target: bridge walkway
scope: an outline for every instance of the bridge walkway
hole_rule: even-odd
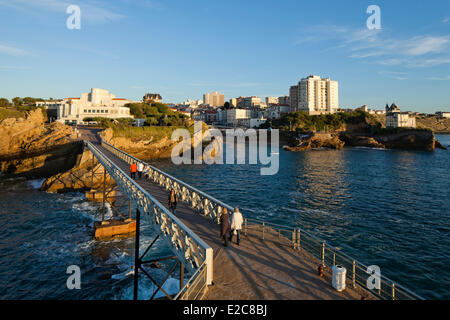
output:
[[[214,249],[213,285],[209,287],[204,299],[221,300],[270,300],[274,299],[287,300],[312,300],[331,299],[335,300],[350,299],[360,300],[363,294],[359,289],[348,288],[340,294],[331,287],[330,273],[326,271],[324,279],[317,276],[317,268],[321,262],[303,251],[299,251],[292,248],[286,238],[286,245],[274,234],[266,233],[264,241],[261,236],[262,231],[250,226],[246,237],[242,232],[240,247],[233,243],[225,247],[219,237],[219,226],[210,220],[194,213],[192,209],[180,201],[176,211],[176,216],[209,245]],[[162,204],[167,205],[168,192],[145,177],[136,180],[139,184]],[[125,172],[129,172],[129,165],[100,145],[99,140],[91,138],[91,142],[112,161]]]

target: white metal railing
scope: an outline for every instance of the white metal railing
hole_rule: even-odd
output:
[[[174,299],[175,300],[194,300],[201,299],[203,295],[206,291],[206,282],[207,272],[206,265],[204,262],[191,277],[185,285],[180,291]]]
[[[303,250],[317,259],[323,266],[331,268],[332,266],[341,265],[347,269],[346,282],[349,286],[358,287],[380,299],[387,300],[422,300],[423,298],[381,274],[379,289],[369,289],[367,285],[367,279],[371,275],[367,273],[367,266],[354,259],[332,246],[328,245],[325,241],[318,238],[303,229],[280,225],[256,219],[248,218],[244,218],[244,235],[251,231],[255,231],[264,239],[277,239],[281,242],[290,246],[296,250]],[[256,233],[252,232],[253,236]]]
[[[147,221],[154,229],[157,229],[170,248],[189,271],[195,274],[200,268],[205,271],[205,275],[202,279],[204,288],[212,283],[213,271],[213,249],[208,245],[164,206],[140,186],[91,143],[86,142],[86,145],[109,174],[115,181],[119,187],[131,200],[135,202],[138,208],[141,212],[141,217]]]
[[[124,161],[129,164],[133,163],[142,163],[144,166],[144,174],[155,183],[163,187],[168,191],[173,189],[177,195],[179,199],[188,204],[193,209],[202,215],[209,218],[217,223],[224,208],[233,211],[234,208],[196,188],[176,178],[141,160],[136,158],[106,142],[102,140],[102,146]]]
[[[300,228],[296,228],[272,223],[256,219],[248,218],[244,218],[244,233],[248,233],[252,226],[256,226],[261,228],[261,235],[263,239],[270,233],[275,234],[281,242],[288,244],[297,250],[303,250],[317,259],[326,267],[331,267],[335,265],[342,265],[348,270],[347,275],[347,282],[354,287],[359,287],[380,299],[406,300],[423,298],[391,280],[383,275],[381,275],[381,284],[380,289],[369,289],[367,286],[367,280],[369,276],[365,265],[343,253],[334,247],[330,246],[324,241],[307,232]],[[234,208],[164,172],[139,159],[132,156],[102,140],[102,146],[124,161],[130,164],[134,162],[143,164],[149,179],[168,190],[173,189],[181,199],[199,213],[218,223],[223,208],[233,211]]]

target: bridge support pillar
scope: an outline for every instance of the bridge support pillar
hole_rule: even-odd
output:
[[[140,264],[139,248],[140,240],[140,212],[138,208],[136,211],[136,227],[135,248],[135,255],[134,276],[134,281],[133,296],[133,300],[137,300],[138,298],[138,280]]]
[[[183,263],[180,263],[180,291],[184,286],[184,267]]]

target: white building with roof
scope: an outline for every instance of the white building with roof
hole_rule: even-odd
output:
[[[36,105],[45,107],[50,110],[56,110],[57,121],[67,124],[85,124],[84,118],[90,118],[101,117],[114,119],[123,118],[133,118],[128,107],[125,107],[126,103],[138,102],[126,99],[118,98],[115,95],[104,89],[92,88],[90,93],[82,93],[80,98],[66,98],[55,103],[55,101],[37,102]]]

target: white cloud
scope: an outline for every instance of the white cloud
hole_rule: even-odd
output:
[[[0,55],[1,53],[14,56],[21,56],[29,54],[24,50],[17,48],[0,44]]]
[[[450,80],[450,76],[446,76],[448,77],[430,77],[426,78],[427,80],[440,81],[446,81]]]
[[[34,10],[36,8],[43,10],[51,11],[66,14],[66,10],[69,5],[75,4],[80,7],[81,11],[82,20],[84,19],[90,22],[103,23],[122,19],[126,17],[121,14],[92,3],[98,3],[98,1],[95,2],[86,0],[82,1],[78,0],[74,3],[73,1],[61,0],[12,0],[8,1],[0,0],[0,5],[19,8],[29,7]]]
[[[348,52],[348,57],[354,59],[359,59],[387,66],[401,65],[407,67],[414,68],[432,66],[449,63],[450,57],[450,36],[446,35],[420,35],[409,38],[398,38],[390,36],[386,31],[379,30],[357,29],[353,29],[344,26],[328,25],[319,25],[305,28],[294,43],[303,45],[307,43],[323,43],[327,44],[326,50],[335,50],[339,49]]]
[[[405,77],[407,74],[406,72],[392,71],[379,71],[378,73],[387,77],[390,78],[401,81],[403,80],[407,80],[409,78]]]
[[[449,23],[450,21],[450,17],[446,17],[448,18],[444,18],[443,22],[445,23]]]
[[[0,66],[0,69],[4,69],[19,70],[27,70],[31,69],[31,67],[21,66]]]
[[[434,37],[427,37],[421,36],[423,37],[415,37],[412,39],[404,42],[403,44],[406,50],[406,54],[414,56],[418,56],[423,55],[430,53],[438,53],[445,52],[448,48],[449,41],[450,41],[448,36]]]

